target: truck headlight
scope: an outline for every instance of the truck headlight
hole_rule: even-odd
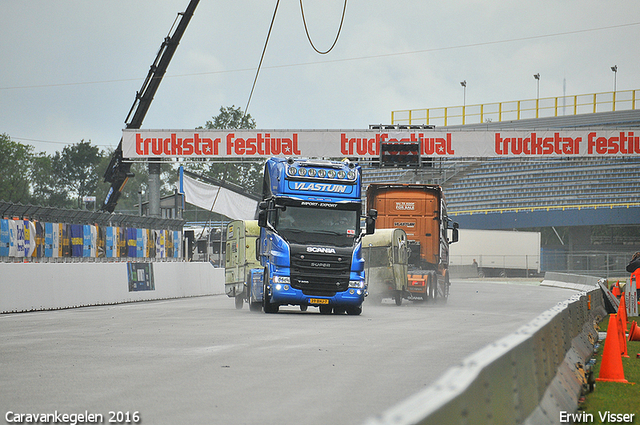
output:
[[[349,288],[354,288],[363,289],[365,286],[365,284],[363,280],[351,280],[353,281],[349,281]]]

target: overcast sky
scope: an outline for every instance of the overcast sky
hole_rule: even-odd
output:
[[[616,0],[570,0],[510,1],[462,0],[437,1],[414,0],[348,0],[343,28],[335,48],[328,55],[317,55],[306,39],[298,0],[282,0],[249,111],[261,129],[360,129],[374,123],[389,123],[392,110],[462,105],[464,97],[460,81],[467,80],[466,105],[536,98],[536,82],[532,74],[540,73],[540,98],[612,91],[614,84],[613,64],[618,66],[617,90],[640,89],[640,2]],[[7,133],[12,139],[51,153],[84,138],[104,149],[118,145],[124,121],[163,40],[179,12],[186,10],[189,0],[0,0],[0,55],[0,133]],[[204,125],[223,106],[246,106],[276,1],[256,0],[201,0],[162,82],[142,127],[153,129],[186,129]],[[310,33],[318,49],[328,49],[337,33],[344,0],[305,0],[304,5]]]

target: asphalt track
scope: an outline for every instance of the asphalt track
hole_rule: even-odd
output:
[[[574,291],[540,286],[530,282],[465,281],[453,281],[448,304],[424,304],[405,301],[400,308],[391,302],[378,305],[365,301],[362,316],[320,315],[315,307],[304,313],[293,307],[282,308],[280,313],[270,315],[234,309],[234,301],[225,295],[52,311],[0,315],[0,423],[12,423],[15,413],[102,414],[102,424],[121,417],[116,423],[135,423],[133,413],[138,412],[140,424],[360,424],[435,381],[447,369],[482,347],[514,331],[547,309],[573,295]]]

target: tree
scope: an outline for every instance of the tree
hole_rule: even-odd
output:
[[[30,173],[32,193],[32,197],[31,203],[37,205],[68,208],[73,206],[73,202],[69,200],[68,191],[65,186],[62,176],[62,172],[61,156],[59,152],[52,156],[48,155],[41,151],[38,155],[33,157],[32,165]]]
[[[207,129],[252,129],[256,128],[256,123],[250,114],[244,114],[240,107],[236,108],[234,104],[230,107],[220,107],[220,114],[214,117],[212,121],[207,121],[205,127]]]
[[[0,134],[0,200],[11,202],[15,202],[28,203],[30,199],[30,190],[28,177],[32,159],[32,153],[33,147],[16,142],[13,142],[7,134]]]
[[[86,142],[82,141],[74,145],[69,146],[65,146],[60,156],[61,179],[71,197],[77,198],[77,207],[82,207],[82,197],[89,195],[95,195],[99,178],[97,170],[98,166],[102,160],[103,154],[98,147],[92,146],[90,142]]]

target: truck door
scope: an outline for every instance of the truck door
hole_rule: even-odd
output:
[[[420,192],[420,204],[418,214],[422,219],[418,220],[419,225],[417,233],[418,233],[424,260],[428,263],[433,264],[437,264],[440,250],[439,243],[439,206],[437,198],[431,193]]]
[[[240,278],[240,272],[239,267],[240,263],[239,259],[238,236],[241,233],[240,222],[234,221],[228,225],[226,246],[225,267],[225,281],[227,284],[239,282]]]

